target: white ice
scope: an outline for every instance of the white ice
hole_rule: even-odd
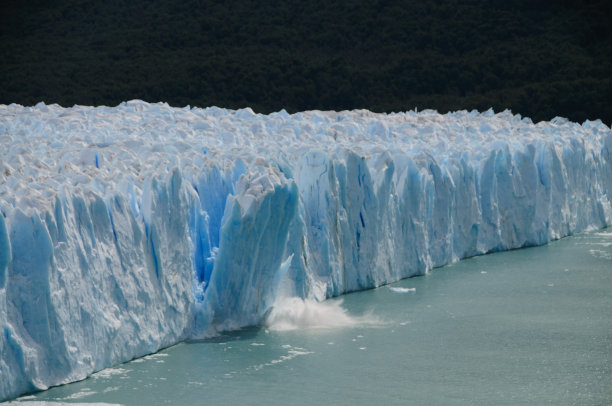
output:
[[[396,293],[409,293],[416,292],[416,288],[410,288],[394,287],[390,287],[389,290]]]
[[[432,111],[380,114],[361,111],[254,114],[252,110],[197,109],[130,101],[113,108],[0,105],[0,401],[26,392],[84,378],[94,372],[187,339],[203,337],[225,330],[264,323],[276,304],[287,300],[318,301],[347,292],[384,285],[472,255],[544,243],[577,232],[612,224],[612,132],[599,121],[576,124],[560,118],[535,124],[509,112],[459,112],[442,115]]]

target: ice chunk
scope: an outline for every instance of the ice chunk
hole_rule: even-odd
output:
[[[394,287],[390,287],[389,290],[393,292],[400,293],[409,293],[416,292],[416,288],[410,288]]]

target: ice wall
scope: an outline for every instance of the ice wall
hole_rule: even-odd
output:
[[[443,115],[430,111],[383,115],[365,111],[256,115],[251,110],[195,109],[132,101],[113,108],[0,105],[0,399],[83,378],[100,369],[185,340],[263,322],[277,301],[292,297],[318,300],[420,274],[434,267],[477,254],[539,244],[583,230],[612,224],[612,131],[598,120],[581,125],[561,119],[535,124],[509,112],[460,112]]]

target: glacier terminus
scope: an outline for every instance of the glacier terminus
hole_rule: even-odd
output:
[[[363,110],[257,114],[250,109],[180,108],[134,100],[113,107],[0,105],[0,401],[55,385],[80,380],[101,369],[157,351],[182,341],[212,336],[222,331],[263,324],[277,302],[298,299],[320,301],[349,292],[385,285],[464,258],[492,252],[542,244],[581,231],[612,225],[612,130],[599,120],[577,124],[562,118],[537,123],[507,111],[437,113],[431,110],[384,114]]]

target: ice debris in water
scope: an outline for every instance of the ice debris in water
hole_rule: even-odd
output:
[[[389,290],[393,291],[391,292],[402,293],[409,293],[416,292],[416,288],[410,288],[394,287],[390,287]]]
[[[603,227],[611,223],[612,143],[611,129],[598,120],[577,124],[560,118],[536,124],[511,112],[458,112],[441,115],[434,111],[381,114],[361,111],[255,114],[251,109],[179,108],[133,100],[114,107],[0,105],[0,400],[82,378],[106,367],[150,353],[183,340],[211,335],[224,330],[263,323],[269,315],[281,313],[293,323],[307,322],[276,303],[299,306],[352,291],[380,286],[465,257],[489,252],[539,244],[583,230]]]

